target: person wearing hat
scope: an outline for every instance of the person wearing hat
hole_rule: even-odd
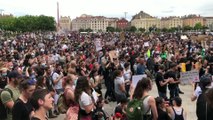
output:
[[[8,89],[10,89],[8,90],[3,90],[1,93],[0,98],[2,102],[6,107],[7,109],[8,107],[9,112],[8,110],[7,119],[5,120],[12,120],[12,109],[14,105],[14,103],[18,98],[20,95],[20,93],[18,87],[19,83],[21,80],[22,76],[16,71],[11,71],[8,75],[9,81],[8,79],[8,84],[4,87]],[[9,90],[13,93],[11,94],[9,91]]]

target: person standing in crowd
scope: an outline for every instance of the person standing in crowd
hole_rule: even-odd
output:
[[[22,80],[19,85],[19,86],[21,93],[20,97],[16,100],[12,110],[12,119],[15,120],[30,120],[30,119],[32,116],[34,114],[32,105],[31,105],[29,100],[31,97],[35,89],[35,87],[36,81],[33,79],[29,79],[25,80]]]
[[[75,98],[75,93],[74,95],[75,87],[75,82],[76,76],[72,74],[68,74],[65,80],[65,85],[64,92],[65,102],[68,107],[69,107],[66,113],[66,120],[72,120],[75,118],[76,119],[78,118],[78,114],[79,108],[78,103],[76,103]],[[72,117],[73,119],[71,119]]]
[[[182,99],[179,97],[175,97],[172,102],[173,106],[172,107],[173,112],[172,110],[173,114],[172,112],[172,119],[175,120],[186,120],[187,118],[187,114],[186,110],[182,107]]]
[[[137,66],[136,74],[139,75],[145,74],[146,66],[145,67],[145,62],[144,58],[140,57],[139,59],[138,57],[139,64]]]
[[[58,99],[59,95],[63,92],[63,85],[62,87],[63,77],[64,77],[62,69],[60,65],[58,64],[56,64],[56,68],[52,73],[52,82],[53,82],[56,93],[54,96],[54,104],[55,102],[54,110],[55,108],[54,112],[56,115],[60,115],[59,114],[57,106]]]
[[[7,84],[7,68],[1,68],[0,71],[1,72],[0,79],[0,89],[3,89]]]
[[[9,82],[5,87],[5,88],[9,90],[6,90],[2,91],[0,97],[2,98],[0,98],[2,102],[5,106],[8,111],[6,120],[12,120],[12,109],[16,100],[17,100],[20,95],[20,92],[18,88],[19,82],[21,81],[22,77],[17,71],[12,71],[8,74]],[[10,91],[12,92],[9,92]]]
[[[55,91],[53,80],[53,74],[50,67],[46,67],[45,70],[44,78],[45,77],[44,79],[46,79],[46,83],[45,82],[44,86],[43,85],[39,85],[39,83],[42,83],[42,78],[39,77],[37,83],[37,90],[40,86],[41,87],[45,87],[46,84],[47,89],[52,95],[53,96],[55,96],[56,92]],[[47,113],[49,113],[48,117],[50,118],[54,118],[57,117],[53,112],[52,110],[48,110],[50,111]]]
[[[47,89],[46,81],[46,77],[42,76],[39,76],[37,79],[36,85],[36,89]]]
[[[86,76],[80,76],[77,81],[76,89],[75,90],[74,95],[75,93],[75,98],[76,102],[78,102],[80,106],[79,110],[78,119],[81,120],[92,120],[92,111],[94,110],[95,106],[94,100],[92,96],[92,91],[90,87],[89,82]]]
[[[196,113],[198,120],[212,120],[213,118],[213,111],[212,107],[208,104],[209,102],[209,98],[210,98],[212,97],[207,95],[210,95],[209,91],[211,86],[212,80],[212,76],[210,74],[206,74],[208,75],[205,75],[200,78],[200,82],[199,84],[201,89],[201,93],[199,95],[197,99],[196,108]]]
[[[115,95],[117,103],[120,103],[121,99],[123,99],[127,98],[126,93],[125,86],[125,82],[123,76],[123,71],[121,70],[115,70],[114,74],[115,78],[114,83],[115,91]]]
[[[39,89],[35,90],[30,100],[30,102],[32,105],[34,109],[34,114],[31,119],[32,120],[48,120],[47,116],[46,115],[48,110],[52,109],[53,108],[53,104],[54,98],[53,100],[52,96],[47,89]]]
[[[167,85],[170,81],[169,77],[168,79],[164,79],[164,67],[165,66],[161,65],[160,64],[158,72],[156,74],[156,79],[155,77],[156,84],[158,91],[159,97],[161,97],[165,99],[166,101],[168,99],[166,94],[167,92]]]
[[[170,80],[168,87],[170,92],[170,102],[174,97],[179,96],[179,92],[178,85],[180,82],[177,78],[176,71],[177,73],[177,67],[178,67],[176,63],[173,63],[170,65],[170,69],[165,73],[164,78],[166,79],[170,79],[170,78],[174,80]]]
[[[132,73],[130,67],[130,63],[128,62],[127,61],[124,65],[124,75],[123,73],[125,84],[125,89],[127,93],[127,96],[129,96],[130,85],[131,83]]]
[[[172,120],[171,117],[172,115],[168,112],[172,110],[169,110],[169,104],[167,103],[166,102],[162,97],[157,97],[156,99],[155,97],[156,104],[158,115],[158,119],[156,120]]]
[[[153,120],[157,120],[158,116],[156,105],[156,103],[154,97],[149,95],[148,93],[151,89],[152,91],[152,81],[148,78],[144,78],[138,82],[135,89],[134,88],[134,92],[132,96],[132,99],[140,99],[145,98],[143,102],[144,108],[143,108],[146,114],[144,116],[144,120],[145,120],[151,117],[151,112],[152,114]]]

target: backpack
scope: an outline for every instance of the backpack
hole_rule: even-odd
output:
[[[144,99],[145,99],[149,96],[145,96],[144,98],[140,99],[134,99],[129,102],[127,106],[127,110],[126,113],[128,120],[134,120],[138,119],[139,120],[143,120],[143,118],[145,114],[144,108],[143,105],[144,107],[143,103]]]
[[[1,116],[0,120],[3,120],[7,118],[8,108],[2,103],[1,98],[0,96],[0,116]],[[8,88],[3,88],[5,89],[0,89],[0,95],[1,97],[1,93],[4,91],[8,91],[10,94],[12,98],[13,96],[13,95],[12,91]]]
[[[213,109],[208,105],[207,104],[205,97],[205,93],[209,91],[207,90],[206,92],[202,92],[199,96],[197,100],[196,107],[196,113],[198,120],[213,120]]]
[[[61,114],[67,113],[65,112],[68,110],[69,106],[67,103],[66,98],[66,94],[68,90],[69,89],[65,89],[65,91],[59,95],[58,101],[57,104],[58,109]]]

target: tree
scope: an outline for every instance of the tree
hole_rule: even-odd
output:
[[[167,31],[171,32],[175,32],[178,31],[178,28],[174,27],[172,27]]]
[[[136,32],[137,28],[135,26],[131,26],[129,30],[131,32]]]
[[[88,28],[84,30],[86,31],[84,32],[92,32],[94,31],[90,28]]]
[[[188,25],[186,26],[184,26],[183,29],[185,31],[194,29]]]
[[[162,31],[163,32],[168,32],[168,29],[167,28],[163,28]]]
[[[106,28],[106,31],[109,32],[115,32],[115,28],[114,27],[110,27],[110,26]]]
[[[143,33],[144,31],[145,33],[145,28],[139,28],[138,30]]]
[[[2,29],[12,31],[20,31],[25,32],[40,31],[54,31],[56,29],[55,25],[55,21],[53,17],[44,16],[44,15],[39,16],[35,16],[25,15],[27,16],[15,17],[11,17],[1,18],[0,21],[0,29]]]
[[[80,27],[79,32],[85,32],[85,30],[81,28]]]
[[[116,28],[115,31],[116,32],[121,32],[121,29],[120,28]]]
[[[195,24],[194,29],[197,30],[201,30],[203,27],[200,22],[199,22]]]

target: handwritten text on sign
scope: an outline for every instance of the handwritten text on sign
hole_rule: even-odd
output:
[[[199,82],[199,72],[196,70],[191,70],[193,71],[181,72],[180,74],[180,78],[181,82],[185,84],[189,84],[193,82]]]

